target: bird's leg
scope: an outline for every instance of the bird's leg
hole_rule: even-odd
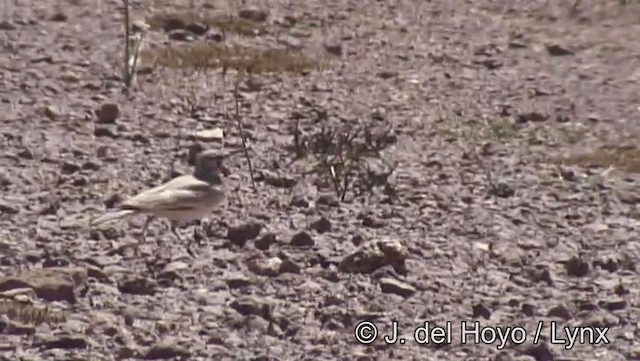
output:
[[[142,240],[139,240],[138,245],[135,246],[134,253],[135,251],[136,256],[139,256],[139,246],[141,242],[146,244],[146,238],[148,230],[148,228],[150,224],[155,218],[154,216],[148,216],[142,228],[141,235]]]
[[[153,216],[148,216],[142,229],[142,237],[143,241],[146,241],[146,237],[149,225],[153,221],[155,217]]]
[[[175,223],[174,222],[170,222],[170,227],[172,234],[176,237],[179,242],[181,242],[181,238],[178,232],[177,233],[177,228]]]
[[[203,218],[200,223],[201,229],[201,237],[197,238],[198,244],[198,246],[202,247],[202,240],[203,240],[207,243],[209,243],[209,233],[210,235],[212,225],[209,218]]]
[[[177,231],[176,223],[174,222],[170,222],[170,225],[171,231],[177,239],[179,243],[182,243],[182,240],[178,232]],[[186,249],[190,256],[195,257],[192,251],[191,250],[191,241],[188,241],[188,244],[186,245]]]
[[[177,227],[176,222],[170,221],[170,228],[172,233],[176,238],[178,242],[178,243],[182,243],[182,239],[179,234],[177,230]],[[189,250],[188,248],[187,246],[187,250]]]

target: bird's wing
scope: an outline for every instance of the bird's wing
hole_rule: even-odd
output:
[[[185,175],[176,178],[162,185],[145,191],[133,197],[122,203],[121,208],[126,209],[132,209],[150,212],[164,210],[185,210],[193,208],[204,201],[213,188],[207,183],[199,180],[190,175]]]
[[[90,220],[90,226],[96,226],[100,224],[128,216],[135,213],[135,211],[133,210],[119,210],[121,211],[107,213],[97,218]]]

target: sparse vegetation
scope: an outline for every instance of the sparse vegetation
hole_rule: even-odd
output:
[[[0,299],[0,315],[6,315],[9,319],[27,324],[32,324],[37,326],[43,323],[47,323],[51,324],[60,323],[65,321],[64,316],[61,312],[54,312],[47,307],[37,307],[29,303],[7,298]]]
[[[587,153],[573,155],[563,160],[565,164],[577,165],[583,167],[593,167],[606,168],[613,167],[626,172],[640,172],[640,149],[634,146],[609,146],[596,149]]]
[[[244,154],[247,161],[251,178],[253,191],[257,193],[253,169],[244,133],[242,121],[239,114],[238,84],[244,75],[271,73],[297,73],[301,74],[318,67],[318,63],[298,51],[291,49],[259,49],[247,47],[222,45],[211,43],[197,43],[151,49],[141,53],[141,57],[145,63],[168,68],[206,72],[219,69],[222,71],[223,83],[228,70],[234,70],[238,72],[234,90],[235,110],[235,119],[242,142]],[[265,33],[265,28],[261,25],[251,21],[228,15],[222,16],[211,16],[203,15],[192,12],[174,14],[157,14],[147,20],[151,29],[169,31],[180,28],[186,28],[190,24],[198,23],[210,27],[215,27],[224,33],[233,33],[243,35],[259,35]],[[193,113],[196,102],[190,102]]]
[[[389,179],[395,170],[395,165],[389,165],[382,157],[382,151],[397,141],[396,137],[391,133],[391,129],[383,129],[373,132],[371,124],[363,124],[356,126],[349,125],[330,127],[324,125],[317,132],[304,136],[300,130],[300,124],[297,120],[293,132],[293,145],[289,148],[295,153],[294,160],[305,158],[312,156],[315,162],[312,172],[330,181],[338,198],[343,202],[349,190],[354,190],[357,194],[372,193],[376,187],[382,186],[387,195],[395,197],[394,187],[389,183]],[[377,160],[386,165],[386,169],[381,171],[372,169],[371,160]]]
[[[150,26],[150,30],[163,30],[167,31],[176,28],[184,28],[189,24],[201,24],[210,27],[216,28],[223,33],[229,33],[247,36],[256,36],[265,34],[267,30],[263,24],[258,23],[231,15],[211,15],[193,12],[181,12],[179,13],[158,13],[148,18],[147,22]]]
[[[224,70],[231,69],[250,74],[291,72],[296,73],[302,73],[318,67],[318,63],[298,51],[290,49],[275,49],[263,50],[246,47],[234,47],[208,43],[171,46],[141,52],[142,59],[147,63],[158,65],[169,68],[201,70],[220,69]]]
[[[226,75],[229,70],[233,70],[237,72],[234,91],[235,109],[235,118],[252,182],[253,191],[257,193],[252,165],[239,111],[238,84],[245,75],[272,73],[294,73],[303,74],[318,67],[318,62],[306,56],[301,52],[293,49],[262,49],[240,46],[232,46],[207,42],[193,43],[149,49],[141,53],[141,57],[144,63],[167,68],[198,72],[206,72],[218,69],[222,71],[223,87]],[[227,33],[258,36],[265,33],[266,29],[263,24],[229,15],[211,15],[192,12],[182,12],[178,13],[160,13],[146,19],[151,30],[160,30],[168,32],[173,30],[194,28],[203,29],[214,27],[221,31],[224,39]],[[194,100],[189,102],[192,113],[198,102]]]
[[[518,130],[514,122],[507,118],[500,118],[489,122],[487,131],[489,137],[500,139],[513,138],[518,137]]]

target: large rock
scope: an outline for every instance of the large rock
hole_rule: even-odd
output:
[[[345,257],[339,264],[339,269],[344,272],[353,273],[370,273],[381,267],[390,265],[395,266],[402,265],[407,256],[407,249],[399,240],[386,238],[372,241],[365,243],[353,252]]]
[[[0,292],[3,292],[18,288],[29,288],[33,289],[38,297],[47,301],[67,301],[71,303],[75,303],[78,292],[86,287],[88,276],[86,268],[77,267],[49,267],[51,268],[36,269],[13,276],[0,278]]]

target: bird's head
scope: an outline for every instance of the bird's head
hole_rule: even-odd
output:
[[[229,157],[231,153],[226,151],[213,149],[207,149],[199,153],[196,158],[196,166],[195,171],[196,175],[217,174],[221,173],[226,176],[229,175],[229,171],[224,165],[224,160]]]
[[[217,173],[223,172],[224,165],[223,164],[227,154],[223,152],[216,150],[205,150],[197,155],[196,162],[196,172]]]

